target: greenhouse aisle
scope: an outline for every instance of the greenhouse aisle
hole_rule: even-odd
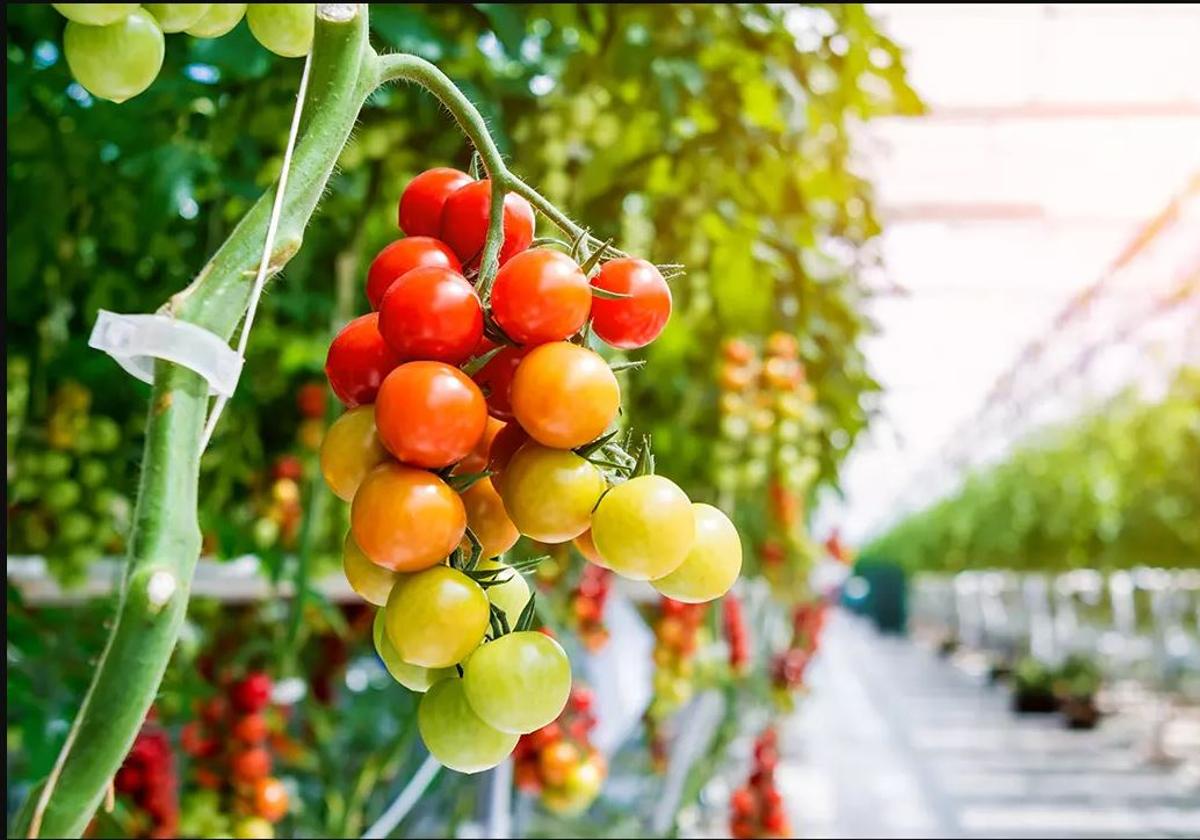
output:
[[[812,692],[781,730],[781,760],[776,776],[798,837],[1200,837],[1200,793],[1177,773],[1143,763],[1140,745],[1147,722],[1114,715],[1093,732],[1066,731],[1056,716],[1015,716],[1008,710],[1008,693],[908,640],[880,636],[866,623],[839,612],[829,624],[818,663],[812,671]]]

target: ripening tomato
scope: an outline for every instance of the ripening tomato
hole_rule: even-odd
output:
[[[652,581],[653,587],[668,598],[687,603],[702,603],[722,596],[730,589],[740,573],[742,562],[742,549],[738,532],[730,520],[722,511],[708,504],[693,503],[695,534],[693,545],[680,566],[664,577]]]
[[[558,740],[546,746],[541,752],[539,760],[542,778],[549,787],[560,787],[565,784],[568,774],[581,760],[580,751],[572,742],[565,740]]]
[[[341,330],[331,343],[326,360],[325,371],[331,387],[337,397],[349,407],[374,402],[378,390],[384,379],[400,362],[399,357],[384,341],[378,327],[379,315],[371,313],[354,319]]]
[[[354,541],[373,563],[394,571],[411,572],[427,568],[441,562],[457,547],[465,532],[466,514],[460,497],[437,476],[429,472],[389,462],[378,466],[366,476],[355,495],[351,509],[351,530]]]
[[[690,500],[678,486],[662,476],[646,475],[633,478],[612,488],[599,502],[592,517],[592,537],[595,547],[611,569],[622,576],[637,580],[652,580],[669,574],[681,565],[691,548],[695,537],[694,515]]]
[[[797,359],[799,352],[799,346],[796,337],[788,333],[776,331],[769,336],[766,343],[766,350],[768,354],[787,359]]]
[[[385,628],[388,639],[399,656],[408,663],[428,668],[444,668],[453,666],[465,658],[480,644],[489,625],[490,606],[483,589],[462,571],[440,564],[410,576],[394,589],[385,608]]]
[[[505,347],[494,356],[479,370],[474,374],[473,378],[477,385],[486,392],[486,399],[489,413],[494,417],[506,421],[512,419],[511,384],[517,368],[529,352],[529,348],[515,347]]]
[[[509,422],[498,432],[489,449],[487,468],[492,474],[493,485],[499,490],[500,476],[517,450],[529,440],[528,435],[515,420]]]
[[[376,426],[383,445],[393,456],[404,463],[436,470],[460,461],[470,453],[484,433],[487,421],[486,403],[477,385],[457,368],[436,361],[413,361],[399,366],[388,375],[379,390],[376,402]]]
[[[443,167],[426,170],[413,178],[403,192],[398,207],[398,225],[409,236],[439,237],[442,224],[443,208],[449,196],[474,180],[469,175],[456,169]]]
[[[366,294],[372,310],[378,310],[385,293],[395,281],[416,268],[429,267],[445,268],[457,273],[461,273],[461,266],[454,252],[442,242],[429,236],[409,236],[393,242],[383,248],[374,259],[369,267],[366,285]]]
[[[589,349],[565,341],[536,346],[522,361],[513,377],[510,393],[514,417],[532,438],[546,446],[567,450],[588,443],[601,435],[616,417],[620,406],[620,390],[616,377],[603,358]]]
[[[484,432],[474,449],[461,461],[455,466],[454,473],[461,475],[468,475],[487,471],[493,441],[506,424],[502,421],[489,415]]]
[[[491,182],[487,178],[467,184],[454,192],[446,199],[442,214],[439,238],[452,248],[464,266],[477,266],[485,244],[489,218],[491,197]],[[499,255],[499,264],[503,265],[516,254],[527,249],[532,242],[535,224],[534,212],[527,200],[514,193],[508,193],[504,198],[503,221],[503,241]]]
[[[413,269],[392,282],[380,304],[379,330],[390,347],[403,359],[435,360],[457,365],[469,357],[483,335],[483,312],[478,296],[472,286],[455,270],[443,267],[427,266]]]
[[[511,632],[485,644],[473,653],[465,666],[463,684],[468,703],[484,722],[500,731],[521,734],[529,733],[555,720],[565,707],[572,686],[569,658],[557,641],[537,631]]]
[[[348,502],[352,500],[362,480],[369,471],[387,459],[388,455],[378,437],[375,422],[375,410],[373,405],[363,405],[348,411],[334,421],[322,440],[320,452],[320,465],[323,477],[330,489],[338,498]]]
[[[464,773],[475,773],[495,767],[511,754],[518,740],[518,735],[501,732],[487,725],[471,708],[466,698],[462,679],[447,679],[434,684],[421,700],[418,709],[418,728],[425,746],[433,757],[446,767]]]
[[[367,602],[377,606],[382,606],[386,603],[392,589],[396,584],[400,575],[396,572],[372,562],[355,543],[351,533],[347,533],[343,543],[343,568],[345,576],[352,589]]]
[[[575,538],[573,542],[577,550],[583,555],[585,559],[594,564],[603,568],[609,568],[597,550],[594,543],[590,529]]]
[[[585,323],[592,306],[591,288],[579,265],[568,255],[550,248],[537,248],[519,253],[502,266],[496,276],[491,297],[492,315],[505,334],[522,345],[533,345],[566,339],[580,330]]]
[[[461,494],[462,500],[467,513],[468,526],[481,544],[484,558],[492,558],[504,553],[513,547],[519,538],[520,534],[508,515],[502,501],[491,480],[485,477],[477,481]]]
[[[668,285],[656,267],[645,259],[621,258],[605,262],[592,282],[593,287],[628,296],[617,299],[610,299],[597,296],[591,307],[592,323],[595,334],[609,345],[623,349],[636,349],[651,343],[660,335],[671,315],[672,297]]]
[[[234,753],[230,760],[230,769],[235,779],[240,782],[252,782],[268,775],[271,769],[271,758],[267,750],[261,747],[252,747]]]
[[[257,781],[254,787],[253,798],[255,814],[260,817],[272,823],[277,822],[285,816],[288,810],[288,796],[286,787],[277,778],[269,777]]]
[[[510,517],[521,533],[540,542],[555,544],[570,540],[587,530],[591,522],[592,511],[605,489],[605,481],[599,470],[589,462],[572,451],[548,448],[531,441],[523,446],[514,454],[502,473],[499,490]]]
[[[510,628],[514,627],[530,597],[529,587],[523,575],[511,569],[506,575],[501,575],[496,579],[504,581],[488,587],[485,591],[489,602],[502,610]],[[481,571],[510,568],[501,559],[481,559],[476,568]]]
[[[260,817],[243,817],[235,823],[232,836],[238,840],[272,840],[275,835],[273,825],[268,821]]]
[[[386,633],[386,609],[380,609],[376,613],[373,625],[373,639],[377,653],[391,676],[402,685],[411,691],[422,693],[439,680],[458,676],[455,668],[444,668],[430,669],[405,662],[395,650]]]
[[[232,728],[233,737],[237,740],[249,745],[259,744],[266,740],[269,734],[269,729],[265,717],[260,713],[251,713],[238,718]]]

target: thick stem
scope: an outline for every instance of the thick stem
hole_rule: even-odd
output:
[[[36,791],[13,831],[19,836],[76,837],[84,831],[130,747],[154,699],[186,613],[189,590],[201,543],[197,517],[197,491],[201,435],[209,402],[207,382],[189,370],[162,361],[157,366],[147,428],[143,466],[122,594],[113,628],[89,688],[50,777]],[[303,232],[366,96],[360,73],[367,53],[365,9],[333,21],[319,13],[313,49],[313,76],[306,108],[313,116],[296,150],[272,265],[274,271],[282,267],[299,248]],[[268,191],[253,207],[191,285],[168,303],[167,312],[229,338],[246,311],[268,221],[274,191]]]

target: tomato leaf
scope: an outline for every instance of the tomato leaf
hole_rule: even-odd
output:
[[[604,254],[612,245],[613,240],[610,238],[601,244],[597,250],[580,266],[585,276],[589,275],[594,268],[599,264]]]
[[[536,614],[536,591],[530,593],[531,594],[517,621],[515,628],[517,632],[529,630],[533,628],[533,624]]]
[[[477,373],[502,351],[505,347],[502,344],[488,351],[465,362],[460,368],[468,377],[472,377]]]
[[[475,473],[450,475],[445,481],[452,489],[459,493],[464,492],[480,480],[490,477],[493,473],[489,469],[484,471]]]

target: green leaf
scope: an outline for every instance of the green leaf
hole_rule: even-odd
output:
[[[531,630],[536,616],[536,591],[531,591],[530,596],[517,621],[514,629],[518,632]]]

